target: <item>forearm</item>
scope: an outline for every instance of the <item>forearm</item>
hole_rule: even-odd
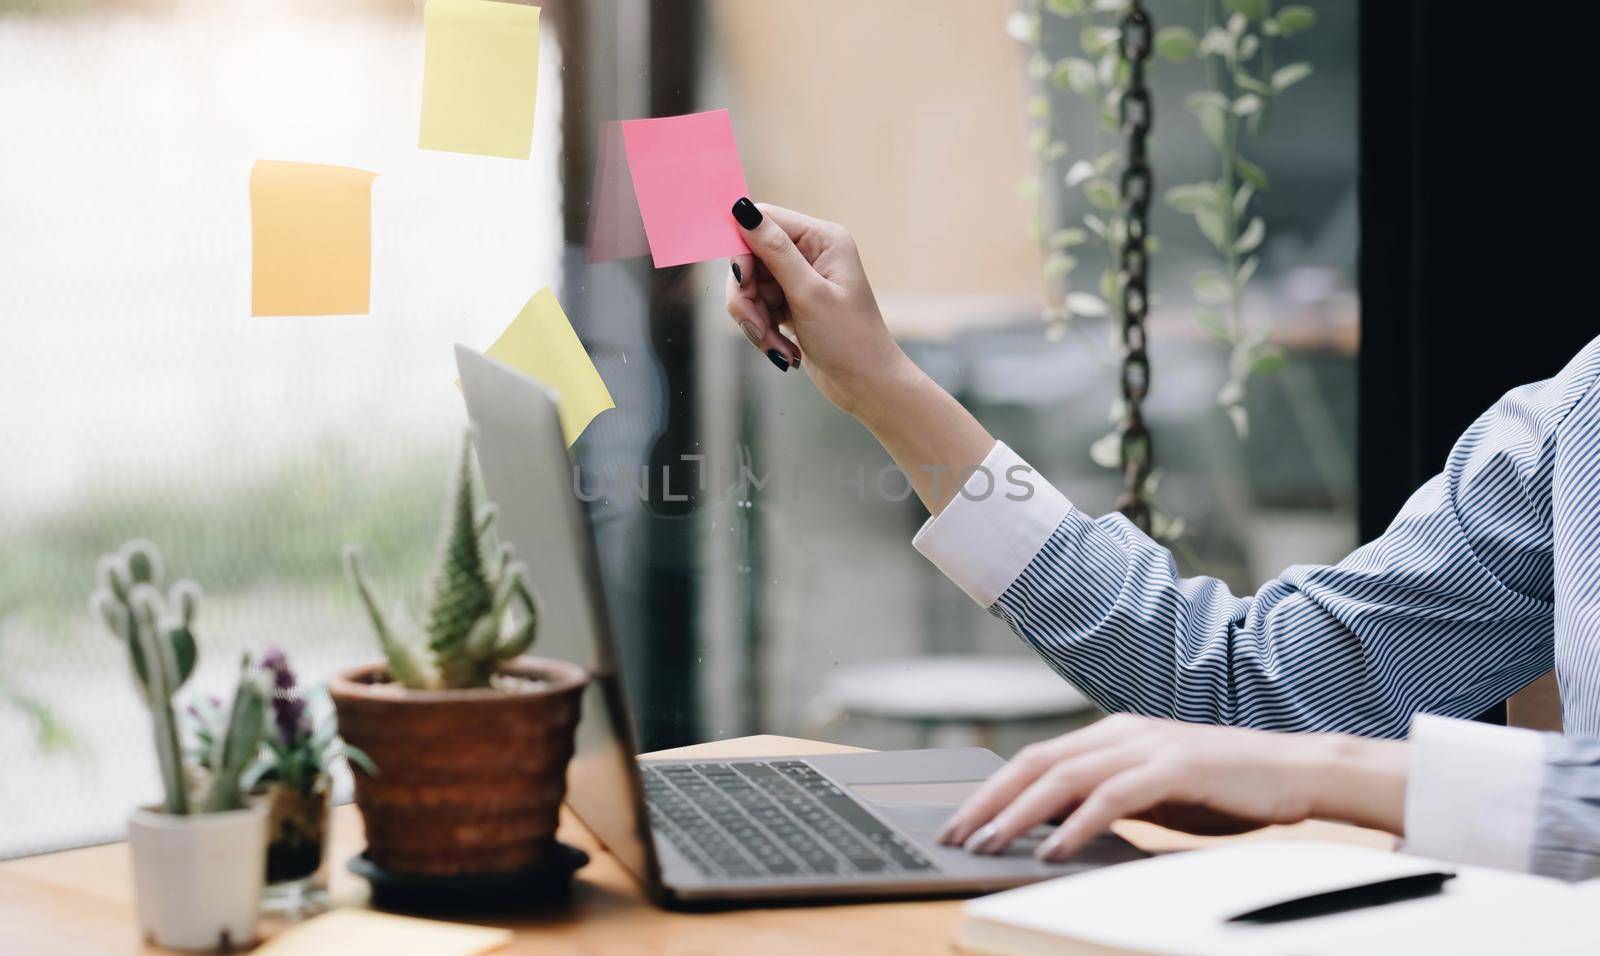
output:
[[[996,442],[989,432],[958,402],[908,359],[903,356],[874,381],[871,393],[850,411],[871,431],[907,477],[912,487],[931,514],[938,515],[956,494],[965,480],[984,460]]]
[[[1403,741],[1371,739],[1341,734],[1322,734],[1313,737],[1307,753],[1308,771],[1305,776],[1310,788],[1311,816],[1344,822],[1404,836],[1406,796],[1409,773],[1409,745]]]

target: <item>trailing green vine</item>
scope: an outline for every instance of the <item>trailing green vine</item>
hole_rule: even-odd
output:
[[[1170,208],[1193,217],[1200,232],[1222,257],[1221,270],[1202,270],[1191,277],[1191,290],[1202,307],[1194,318],[1201,328],[1229,350],[1228,378],[1216,397],[1242,440],[1248,435],[1249,420],[1244,404],[1246,384],[1251,374],[1275,371],[1283,365],[1282,351],[1270,343],[1270,326],[1247,326],[1243,314],[1244,291],[1259,266],[1259,250],[1267,234],[1266,222],[1253,208],[1259,193],[1270,185],[1265,171],[1243,154],[1244,141],[1258,136],[1277,97],[1313,72],[1305,61],[1273,68],[1273,41],[1312,28],[1316,14],[1309,6],[1288,6],[1274,12],[1270,0],[1201,0],[1205,29],[1199,37],[1186,27],[1172,26],[1158,30],[1155,45],[1161,56],[1178,63],[1199,57],[1204,64],[1207,88],[1187,96],[1185,105],[1220,158],[1218,179],[1171,187],[1164,196]]]
[[[1109,317],[1113,336],[1121,327],[1117,250],[1123,237],[1118,187],[1113,176],[1122,158],[1115,136],[1126,69],[1117,52],[1118,24],[1127,0],[1023,0],[1007,21],[1008,34],[1029,47],[1028,74],[1038,87],[1026,105],[1034,124],[1029,141],[1038,162],[1038,173],[1019,183],[1019,194],[1034,205],[1032,229],[1043,250],[1044,322],[1050,340],[1079,329],[1074,317]],[[1270,328],[1246,326],[1242,306],[1245,291],[1258,266],[1267,224],[1254,210],[1256,197],[1269,186],[1265,171],[1243,154],[1243,145],[1259,134],[1278,95],[1311,74],[1310,64],[1297,62],[1273,68],[1273,41],[1311,29],[1316,12],[1301,4],[1273,10],[1271,0],[1201,0],[1203,31],[1170,25],[1156,32],[1155,50],[1169,62],[1203,60],[1207,87],[1188,96],[1186,106],[1217,153],[1220,166],[1215,180],[1172,187],[1164,196],[1171,208],[1189,215],[1220,257],[1219,268],[1199,271],[1191,279],[1199,327],[1229,351],[1228,379],[1216,397],[1241,439],[1249,433],[1244,389],[1251,374],[1269,372],[1283,365],[1283,353],[1270,343]],[[1090,143],[1073,150],[1061,134],[1055,91],[1070,93],[1096,111],[1099,121]],[[1106,468],[1121,467],[1116,430],[1090,446],[1091,458]],[[1071,26],[1078,27],[1078,52],[1056,58],[1047,47],[1047,38]],[[1083,209],[1077,222],[1068,224],[1060,212],[1071,204]],[[1178,535],[1177,519],[1162,519],[1166,538]],[[1114,402],[1109,415],[1115,425],[1124,411]],[[1102,356],[1109,350],[1083,335]],[[1146,240],[1150,253],[1158,250],[1155,236]]]
[[[1117,325],[1121,321],[1116,272],[1117,250],[1122,238],[1118,187],[1109,177],[1122,157],[1113,137],[1117,130],[1117,107],[1126,72],[1116,48],[1119,32],[1116,25],[1126,0],[1023,0],[1021,8],[1008,19],[1007,30],[1013,38],[1031,47],[1027,73],[1041,87],[1028,101],[1027,112],[1035,120],[1029,143],[1039,163],[1039,174],[1023,179],[1018,193],[1035,204],[1031,229],[1046,251],[1043,272],[1046,300],[1042,315],[1050,339],[1060,338],[1070,327],[1073,316],[1111,317]],[[1051,89],[1074,93],[1098,111],[1099,121],[1093,142],[1069,163],[1070,149],[1060,130]],[[1080,45],[1084,55],[1053,59],[1044,47],[1045,14],[1064,19],[1081,17]],[[1044,231],[1064,197],[1064,192],[1080,194],[1088,208],[1078,224]],[[1098,267],[1098,276],[1087,291],[1073,284],[1086,265]]]

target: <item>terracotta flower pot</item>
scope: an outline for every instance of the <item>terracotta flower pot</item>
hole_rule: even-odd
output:
[[[561,661],[523,657],[501,666],[502,673],[544,682],[528,689],[410,690],[391,684],[383,664],[364,665],[338,674],[328,684],[343,738],[370,756],[379,770],[375,778],[353,766],[357,803],[364,820],[370,860],[390,872],[418,875],[508,874],[544,864],[552,850],[586,675],[581,667]]]

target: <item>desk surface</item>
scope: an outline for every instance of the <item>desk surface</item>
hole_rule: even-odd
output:
[[[575,818],[564,811],[559,838],[590,852],[593,861],[578,873],[572,899],[566,906],[481,922],[515,929],[515,943],[500,952],[610,954],[795,952],[799,947],[831,954],[922,954],[950,951],[960,913],[960,901],[906,902],[742,910],[701,914],[664,912],[648,904],[630,877]],[[21,954],[152,953],[138,938],[133,907],[130,858],[125,844],[112,844],[0,863],[0,952]],[[335,810],[330,851],[331,895],[334,905],[363,905],[366,883],[345,870],[344,861],[364,847],[360,817],[352,806]],[[856,748],[775,736],[754,736],[661,752],[652,757],[747,757],[849,752]],[[1290,827],[1274,827],[1235,839],[1302,838],[1392,847],[1389,835],[1331,823],[1312,822]],[[1122,820],[1116,831],[1147,850],[1190,848],[1215,841],[1182,835],[1148,824]],[[263,933],[273,932],[274,924],[265,922]]]

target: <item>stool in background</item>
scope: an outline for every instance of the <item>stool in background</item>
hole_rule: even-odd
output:
[[[852,717],[867,717],[914,726],[919,747],[932,746],[937,733],[940,745],[969,744],[995,749],[994,730],[1000,726],[1050,721],[1088,723],[1098,714],[1094,706],[1075,688],[1034,657],[945,655],[881,661],[850,667],[832,676],[807,708],[806,735],[826,739],[825,731],[838,721]]]

